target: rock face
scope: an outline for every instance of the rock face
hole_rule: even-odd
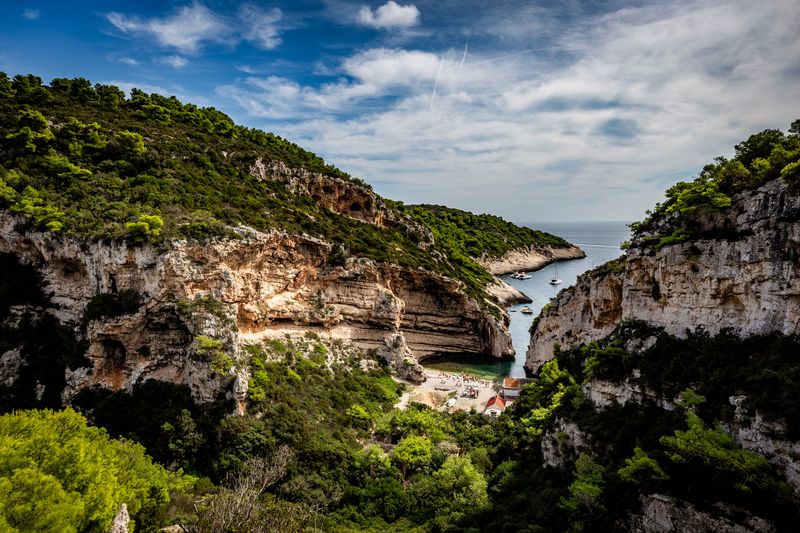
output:
[[[148,245],[132,247],[121,243],[87,242],[40,233],[15,231],[15,219],[7,214],[0,215],[0,253],[9,253],[40,271],[55,306],[52,312],[63,323],[80,324],[88,305],[98,295],[132,291],[141,296],[141,305],[127,314],[89,321],[85,333],[91,366],[69,372],[64,397],[67,401],[79,391],[97,385],[112,390],[126,389],[151,378],[189,386],[196,400],[209,401],[232,379],[234,391],[243,396],[247,376],[223,376],[209,368],[209,358],[221,350],[236,361],[242,345],[300,330],[317,330],[335,338],[346,339],[365,349],[375,349],[389,358],[399,374],[419,380],[418,360],[440,353],[487,354],[502,358],[514,355],[504,313],[497,319],[462,291],[458,282],[426,271],[378,263],[363,259],[349,259],[345,266],[329,267],[330,244],[308,237],[241,229],[241,238],[220,241],[205,245],[177,242],[160,248]],[[2,356],[3,369],[15,366],[14,353]],[[213,351],[202,346],[202,338],[214,339]]]
[[[655,251],[641,245],[648,235],[642,235],[633,241],[624,263],[616,272],[605,272],[601,268],[580,278],[576,286],[561,292],[550,309],[543,313],[532,335],[525,366],[533,372],[551,357],[555,343],[565,347],[607,336],[621,320],[632,318],[662,327],[670,334],[683,337],[686,330],[701,326],[712,334],[728,327],[742,336],[774,332],[790,335],[800,332],[800,221],[800,195],[791,192],[783,180],[774,180],[753,191],[744,192],[734,196],[731,209],[711,213],[695,211],[692,222],[697,238]]]
[[[487,286],[487,292],[496,298],[501,306],[505,307],[520,303],[530,303],[532,302],[531,298],[504,281],[498,278],[494,283]]]
[[[589,440],[587,436],[575,422],[560,418],[556,420],[553,428],[543,435],[541,446],[542,456],[544,464],[551,466],[564,466],[567,461],[575,459],[580,453],[590,452]]]
[[[612,332],[622,318],[622,296],[623,276],[619,273],[610,272],[599,275],[585,274],[578,279],[575,285],[561,291],[551,305],[545,306],[535,324],[526,358],[525,367],[534,373],[546,362],[553,358],[553,349],[556,344],[564,348],[604,337]]]
[[[276,181],[284,184],[291,193],[310,197],[318,206],[342,215],[380,227],[390,227],[401,226],[406,230],[417,235],[420,240],[419,246],[426,248],[433,244],[433,236],[428,228],[387,208],[384,201],[365,185],[324,174],[312,172],[301,168],[287,166],[283,161],[265,160],[258,158],[250,169],[250,173],[261,181]]]
[[[775,531],[774,527],[766,520],[748,515],[744,516],[736,516],[736,522],[718,514],[721,510],[724,514],[728,509],[716,509],[715,516],[699,510],[689,503],[664,494],[651,494],[641,497],[642,514],[632,516],[629,523],[618,529],[637,533],[672,532],[678,531],[687,532],[697,532],[704,531],[709,532],[730,533],[766,532]],[[735,510],[730,510],[730,515],[735,515]]]
[[[640,404],[646,400],[652,402],[663,409],[671,411],[675,409],[675,403],[670,399],[661,398],[653,391],[626,378],[623,382],[619,384],[608,381],[595,379],[589,381],[582,386],[583,394],[595,407],[600,409],[614,405],[624,406],[629,403]],[[633,377],[634,380],[639,377],[635,371]]]
[[[757,410],[753,416],[748,416],[743,407],[745,396],[733,396],[728,399],[735,409],[734,419],[727,429],[741,447],[755,452],[766,457],[771,463],[783,471],[787,481],[796,494],[800,495],[800,442],[790,440],[785,436],[786,431],[785,424],[767,421]]]
[[[384,225],[388,213],[382,201],[366,187],[352,182],[299,168],[287,166],[283,161],[263,160],[258,158],[251,168],[250,173],[262,181],[272,180],[282,182],[292,193],[311,197],[317,204],[334,212],[367,222],[380,227]]]
[[[567,247],[533,246],[511,250],[499,258],[483,257],[477,261],[493,275],[501,275],[521,271],[538,270],[551,263],[561,260],[577,259],[585,257],[585,252],[579,248],[574,246]]]

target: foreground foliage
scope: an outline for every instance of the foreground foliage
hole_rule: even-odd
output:
[[[57,412],[45,411],[24,411],[0,416],[0,528],[4,531],[107,531],[122,503],[126,504],[135,521],[146,527],[148,517],[156,513],[169,502],[169,491],[186,487],[192,481],[152,463],[141,445],[125,440],[112,440],[103,429],[87,426],[84,417],[71,410]]]

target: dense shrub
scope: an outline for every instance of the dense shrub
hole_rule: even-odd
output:
[[[104,430],[87,426],[85,418],[71,410],[57,412],[46,411],[24,411],[0,416],[0,526],[13,531],[108,531],[112,520],[124,502],[134,517],[147,514],[169,502],[169,489],[187,483],[178,476],[170,474],[147,457],[142,446],[129,441],[110,439]]]

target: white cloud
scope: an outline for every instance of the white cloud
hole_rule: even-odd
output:
[[[690,0],[623,10],[594,18],[564,32],[551,51],[559,61],[549,61],[540,54],[511,50],[499,57],[471,53],[462,66],[460,49],[442,52],[379,48],[357,52],[334,67],[339,81],[310,87],[284,78],[248,78],[244,84],[221,87],[218,93],[237,102],[249,113],[267,120],[264,126],[330,158],[337,165],[374,183],[379,192],[404,201],[447,203],[472,210],[497,212],[515,220],[548,219],[635,219],[662,197],[664,188],[680,178],[685,179],[717,155],[731,153],[734,144],[752,132],[769,127],[786,128],[791,120],[800,116],[800,72],[796,58],[800,56],[800,11],[793,0],[757,3],[741,0],[723,2]],[[442,61],[435,103],[430,109],[431,93]]]
[[[139,63],[136,59],[126,56],[121,56],[117,58],[118,62],[131,66],[135,66],[139,65]]]
[[[36,20],[40,19],[40,10],[36,9],[25,9],[22,13],[22,18],[29,21]]]
[[[166,56],[159,59],[158,62],[164,64],[168,65],[176,69],[182,68],[188,64],[188,60],[180,55],[172,55],[170,56]]]
[[[357,21],[362,24],[368,26],[381,29],[400,28],[408,28],[419,24],[420,13],[416,6],[412,4],[406,5],[399,5],[393,0],[389,0],[387,3],[379,7],[374,11],[367,6],[362,6],[357,15]]]
[[[160,18],[143,19],[139,17],[130,17],[121,13],[113,12],[106,15],[107,20],[119,30],[132,35],[147,36],[153,38],[162,46],[174,48],[184,53],[196,53],[204,42],[229,42],[233,31],[225,20],[204,6],[198,3],[180,8],[174,15]]]
[[[258,47],[269,50],[274,48],[280,44],[279,30],[276,24],[282,17],[282,13],[280,9],[274,8],[267,11],[263,11],[256,6],[249,4],[245,4],[240,7],[239,14],[241,22],[245,25],[246,29],[243,33],[243,37]]]

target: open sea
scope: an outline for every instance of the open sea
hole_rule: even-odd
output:
[[[523,366],[530,337],[529,329],[534,317],[538,315],[542,307],[561,290],[575,283],[576,279],[580,274],[622,254],[620,244],[629,238],[630,232],[626,222],[581,222],[537,223],[531,222],[524,225],[560,236],[583,249],[586,254],[584,259],[561,261],[534,272],[529,272],[531,279],[525,280],[516,280],[503,275],[503,279],[533,299],[533,303],[528,305],[535,311],[531,316],[518,312],[525,304],[516,305],[509,308],[511,322],[509,327],[516,354],[515,360],[501,362],[489,357],[484,360],[476,360],[472,355],[466,363],[464,358],[456,357],[437,358],[422,362],[425,367],[441,370],[470,373],[488,379],[507,376],[524,377],[525,373]],[[557,269],[558,278],[564,282],[560,285],[554,287],[548,283]]]

